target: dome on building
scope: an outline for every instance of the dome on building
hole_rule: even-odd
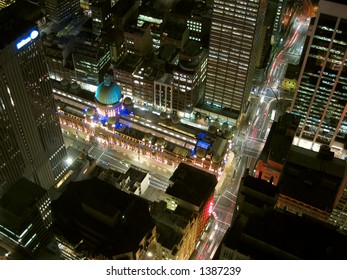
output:
[[[119,86],[115,84],[109,79],[105,78],[105,80],[98,86],[96,91],[95,98],[97,102],[103,105],[113,105],[119,102],[122,96],[121,93]]]

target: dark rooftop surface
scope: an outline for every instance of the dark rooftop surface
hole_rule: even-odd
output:
[[[201,43],[196,41],[191,40],[183,49],[182,52],[182,54],[190,57],[194,57],[202,53],[203,48]]]
[[[117,65],[116,68],[116,70],[120,70],[125,71],[132,74],[137,68],[139,66],[143,59],[140,55],[132,54],[126,54],[120,61]]]
[[[50,80],[53,88],[56,89],[60,90],[60,91],[69,93],[74,96],[79,97],[85,100],[95,103],[95,93],[79,88],[75,89],[77,90],[71,88],[71,84],[70,83],[66,86],[63,86],[61,82],[52,79]]]
[[[180,49],[175,46],[171,44],[164,44],[159,48],[159,52],[158,56],[160,60],[161,59],[170,63],[171,62],[173,61],[175,57],[179,54],[180,50]]]
[[[347,259],[347,253],[345,249],[347,246],[347,237],[337,232],[331,228],[317,222],[289,214],[284,214],[277,212],[273,212],[263,217],[251,216],[246,225],[242,229],[239,216],[224,240],[225,245],[230,248],[236,249],[241,253],[249,256],[253,259],[293,259],[314,260]],[[283,252],[276,250],[276,248],[285,251]]]
[[[36,22],[43,17],[40,7],[28,1],[22,0],[18,0],[13,4],[0,10],[0,48],[3,48],[8,45],[12,42],[20,38],[21,36],[32,28],[36,26]]]
[[[151,207],[153,216],[156,221],[157,241],[164,247],[173,250],[174,246],[178,246],[184,234],[184,230],[192,219],[194,218],[196,214],[190,210],[184,208],[178,205],[174,211],[167,209],[166,206],[160,205],[164,201],[162,201],[157,204],[152,204]]]
[[[96,178],[93,178],[88,180],[70,183],[66,191],[62,194],[60,198],[52,203],[54,218],[56,227],[71,243],[78,242],[83,239],[88,251],[92,254],[102,254],[111,258],[115,255],[130,252],[136,252],[140,242],[149,231],[153,229],[154,225],[150,216],[148,202],[136,196],[128,194]]]
[[[260,158],[264,160],[270,159],[279,163],[283,163],[287,156],[290,148],[291,148],[294,136],[296,131],[299,124],[300,119],[297,115],[287,113],[280,118],[278,122],[274,122],[272,125],[264,147],[261,153]]]
[[[20,178],[5,194],[0,200],[0,225],[7,225],[15,231],[22,232],[22,226],[27,227],[29,221],[33,218],[32,215],[35,211],[35,207],[36,201],[42,197],[46,192],[44,189],[28,180],[24,178]]]
[[[229,117],[235,119],[237,119],[238,118],[240,113],[238,112],[231,111],[226,109],[219,108],[205,104],[199,105],[199,104],[195,107],[202,109],[202,110],[206,110],[214,113]]]
[[[106,0],[97,0],[95,1],[90,1],[90,5],[89,3],[90,8],[97,7],[99,8],[106,4],[108,4],[109,7],[110,5],[110,1]]]
[[[215,187],[217,183],[217,178],[212,174],[191,166],[181,162],[169,180],[175,183],[167,188],[166,193],[175,197],[181,199],[194,205],[200,208],[207,199],[213,194]]]
[[[2,209],[9,211],[19,217],[30,207],[35,204],[36,200],[40,198],[46,191],[42,188],[34,183],[24,178],[20,178],[5,194],[0,200],[0,205]]]
[[[271,183],[267,181],[257,178],[251,176],[247,176],[244,178],[243,185],[245,186],[256,191],[272,197],[275,197],[278,192],[278,188]]]
[[[125,16],[129,10],[135,2],[135,0],[119,0],[115,2],[117,3],[112,7],[112,12],[114,12],[116,16],[121,17]]]
[[[182,17],[189,17],[191,14],[194,8],[196,8],[197,4],[197,1],[191,0],[178,0],[174,1],[170,1],[174,3],[171,13],[176,13]],[[169,0],[168,2],[170,2]]]
[[[294,163],[306,168],[310,168],[314,170],[320,170],[327,174],[338,177],[342,177],[345,172],[346,165],[345,161],[338,158],[334,157],[330,160],[323,160],[318,158],[318,153],[312,150],[307,149],[292,145],[290,149],[287,160],[287,162]]]
[[[344,174],[346,165],[344,160],[336,158],[328,160],[317,158],[318,153],[302,148],[296,146],[292,146],[288,155],[287,161],[284,168],[278,185],[280,189],[280,193],[313,206],[324,211],[332,212],[331,210]]]

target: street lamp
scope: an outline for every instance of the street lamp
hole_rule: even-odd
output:
[[[65,160],[67,165],[71,165],[73,161],[72,158],[69,157]]]

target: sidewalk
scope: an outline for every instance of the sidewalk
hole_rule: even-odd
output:
[[[235,154],[231,151],[230,150],[229,155],[230,155],[228,161],[225,165],[225,167],[216,186],[216,190],[218,191],[221,189],[225,182],[225,179],[229,177],[232,173],[234,169],[234,164]]]

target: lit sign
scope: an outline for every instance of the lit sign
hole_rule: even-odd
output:
[[[26,45],[27,44],[32,40],[38,37],[39,33],[37,30],[33,30],[28,37],[23,39],[16,44],[17,49],[19,49]]]

